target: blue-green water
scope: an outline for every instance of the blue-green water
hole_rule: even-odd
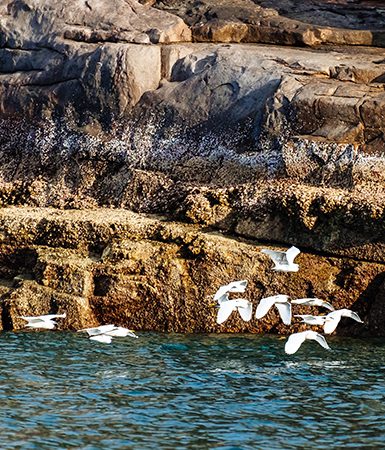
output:
[[[278,449],[385,448],[385,341],[328,338],[332,351],[326,352],[314,342],[306,342],[296,354],[290,357],[284,354],[284,342],[277,337],[218,335],[174,335],[139,333],[140,339],[115,339],[111,345],[96,343],[77,333],[47,332],[20,332],[0,334],[0,449],[7,449],[213,449]]]

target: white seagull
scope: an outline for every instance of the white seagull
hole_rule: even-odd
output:
[[[323,300],[316,298],[302,298],[300,299],[296,299],[291,301],[292,304],[297,304],[307,306],[316,306],[323,307],[330,310],[330,311],[334,311],[335,308],[329,303]]]
[[[324,325],[326,320],[326,316],[303,315],[294,315],[294,317],[299,317],[302,319],[301,321],[309,325],[313,325],[322,326]]]
[[[289,325],[291,324],[291,306],[289,296],[279,294],[281,295],[277,295],[261,299],[256,310],[255,317],[259,319],[265,316],[274,304],[277,308],[280,316],[284,324]]]
[[[262,249],[261,252],[268,255],[273,261],[276,265],[271,270],[286,272],[298,272],[299,268],[298,264],[294,264],[294,260],[300,252],[300,250],[294,246],[293,246],[286,251],[278,251],[267,249]]]
[[[226,321],[234,310],[238,311],[242,319],[247,322],[251,320],[252,316],[252,304],[249,300],[241,298],[233,299],[230,300],[227,293],[218,299],[219,307],[216,320],[219,325]]]
[[[314,340],[320,344],[320,345],[326,349],[330,349],[324,337],[320,334],[316,332],[311,330],[301,332],[290,335],[285,345],[285,352],[288,354],[294,354],[300,347],[305,340]]]
[[[335,330],[338,325],[340,321],[341,317],[346,317],[351,318],[360,323],[364,323],[360,318],[357,313],[354,312],[348,309],[339,309],[341,310],[337,310],[333,311],[326,316],[326,318],[324,326],[324,333],[326,334],[330,334]]]
[[[247,285],[247,280],[242,280],[240,281],[235,281],[230,283],[226,285],[221,286],[218,290],[214,295],[214,301],[218,301],[219,304],[221,299],[226,300],[226,297],[227,293],[231,292],[236,293],[244,293],[246,289]]]
[[[55,314],[36,316],[18,316],[24,320],[28,322],[25,327],[37,329],[54,329],[57,324],[54,319],[61,318],[66,318],[66,313],[62,314]]]
[[[111,343],[113,337],[124,337],[129,336],[135,338],[139,338],[133,331],[123,327],[116,326],[112,324],[102,325],[97,327],[82,329],[77,332],[86,332],[91,340],[93,340],[104,343]]]

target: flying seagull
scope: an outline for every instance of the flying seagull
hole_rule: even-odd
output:
[[[261,299],[256,310],[255,317],[259,319],[265,316],[274,304],[277,308],[280,316],[284,324],[289,325],[291,324],[291,305],[289,300],[289,296],[279,294],[281,295],[277,295]]]
[[[245,321],[250,321],[252,317],[252,304],[249,300],[241,298],[233,299],[229,300],[228,293],[218,299],[219,307],[217,317],[217,323],[221,324],[227,320],[230,316],[233,311],[238,311],[241,317]]]
[[[341,317],[346,317],[351,318],[360,323],[364,323],[360,318],[357,313],[354,312],[348,309],[339,309],[341,310],[337,310],[333,311],[326,316],[326,318],[324,326],[324,333],[326,334],[330,334],[335,330],[338,325],[340,321]]]
[[[286,272],[298,272],[299,268],[298,264],[294,264],[294,260],[300,252],[300,250],[294,246],[293,246],[286,251],[278,251],[267,249],[262,249],[261,252],[268,255],[271,258],[275,265],[271,270]]]
[[[320,334],[316,332],[311,330],[301,332],[290,335],[285,345],[285,352],[288,354],[293,354],[297,352],[297,351],[305,340],[314,340],[320,344],[320,345],[326,349],[330,349],[324,337]]]
[[[218,290],[214,295],[214,301],[218,301],[219,304],[221,299],[223,296],[223,300],[226,300],[226,295],[231,292],[236,293],[244,293],[246,289],[247,285],[247,280],[243,280],[239,281],[235,281],[230,283],[226,285],[221,286]]]
[[[301,321],[309,325],[313,325],[322,326],[324,325],[326,320],[326,316],[303,315],[294,315],[294,317],[299,317],[302,319]]]
[[[57,324],[54,319],[61,318],[66,318],[66,313],[62,314],[55,314],[36,316],[18,316],[23,320],[27,321],[26,328],[43,329],[54,329]]]
[[[329,303],[320,299],[316,298],[302,298],[300,299],[296,299],[291,301],[292,304],[295,304],[307,306],[317,306],[326,308],[330,310],[330,311],[334,311],[335,308]]]
[[[77,331],[82,332],[86,332],[91,340],[94,340],[100,342],[107,343],[111,343],[113,337],[124,337],[129,336],[135,338],[139,338],[133,331],[123,327],[118,327],[109,323],[108,325],[103,325],[96,327],[83,329]]]

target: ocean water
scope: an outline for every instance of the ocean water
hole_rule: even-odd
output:
[[[140,339],[117,338],[109,345],[90,341],[81,333],[43,332],[0,333],[0,449],[219,449],[223,450],[250,449],[286,449],[385,448],[385,340],[361,340],[345,338],[327,338],[332,349],[329,353],[314,342],[306,342],[294,356],[284,355],[284,340],[274,336],[234,335],[188,335],[139,333]]]

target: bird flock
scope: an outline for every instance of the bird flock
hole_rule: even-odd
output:
[[[342,317],[348,317],[358,322],[363,323],[357,313],[348,309],[344,309],[336,310],[330,303],[318,298],[308,298],[292,299],[287,295],[279,294],[273,296],[262,298],[257,306],[255,313],[255,319],[261,319],[267,315],[271,308],[275,307],[282,321],[286,325],[291,325],[292,319],[292,305],[311,306],[315,306],[324,308],[328,310],[328,314],[316,316],[308,314],[294,315],[294,317],[300,318],[303,323],[314,326],[323,326],[323,330],[325,334],[330,334],[334,332],[338,325]],[[247,280],[235,281],[220,287],[214,295],[214,299],[217,303],[218,310],[217,315],[217,323],[222,324],[229,318],[233,311],[237,311],[243,320],[247,322],[252,319],[252,312],[253,306],[252,302],[244,298],[240,298],[230,299],[229,293],[244,293],[247,286]],[[271,270],[285,272],[298,272],[299,266],[293,262],[300,252],[298,248],[293,246],[286,251],[277,251],[268,249],[264,249],[260,252],[269,256],[275,264]],[[290,335],[285,345],[285,352],[288,354],[294,354],[300,347],[305,340],[313,340],[326,349],[330,349],[324,336],[319,333],[312,330],[295,333]]]
[[[327,309],[329,314],[316,316],[308,314],[293,315],[304,323],[313,326],[322,326],[325,334],[330,334],[334,332],[342,317],[348,317],[358,322],[363,323],[357,313],[348,309],[336,310],[329,302],[316,298],[308,298],[292,299],[287,295],[279,294],[260,299],[255,312],[255,319],[263,319],[274,306],[277,310],[279,315],[285,325],[291,325],[292,319],[292,305],[315,306]],[[213,296],[218,308],[216,320],[218,324],[224,323],[234,311],[238,312],[241,318],[247,322],[252,319],[253,311],[253,303],[245,298],[230,298],[230,294],[241,294],[245,292],[248,284],[247,280],[240,280],[221,286]],[[120,337],[126,337],[139,338],[133,330],[111,324],[77,330],[87,334],[90,340],[110,344],[113,338]],[[286,251],[279,251],[264,249],[260,252],[269,256],[275,264],[271,270],[285,272],[295,272],[299,271],[299,265],[293,262],[301,251],[293,246]],[[285,345],[285,353],[294,354],[300,347],[305,340],[314,340],[326,349],[330,349],[324,336],[312,330],[301,331],[290,335]],[[66,313],[35,316],[18,316],[27,322],[25,327],[35,329],[54,329],[57,324],[56,319],[66,318]]]

